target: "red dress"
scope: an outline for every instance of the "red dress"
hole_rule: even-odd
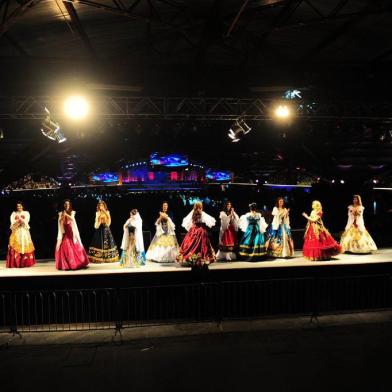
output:
[[[72,228],[72,224],[71,219],[65,218],[63,226],[64,226],[64,231],[60,246],[56,250],[55,254],[56,268],[60,270],[75,270],[85,268],[89,263],[87,254],[82,244],[78,241],[74,242],[74,234]]]
[[[238,244],[237,232],[233,224],[230,224],[228,228],[223,232],[219,246],[220,250],[225,251],[233,251],[234,249]]]
[[[206,264],[210,264],[216,260],[215,253],[210,242],[208,235],[207,229],[204,223],[198,222],[194,222],[192,226],[185,236],[180,248],[179,252],[179,256],[177,258],[178,261],[185,264],[190,263],[201,265]]]
[[[312,212],[311,217],[319,217],[315,222],[309,221],[308,222],[305,232],[303,250],[303,256],[308,259],[313,261],[330,260],[332,256],[334,256],[343,252],[341,245],[337,243],[327,229],[323,226],[322,217],[323,213],[321,211],[317,213]]]

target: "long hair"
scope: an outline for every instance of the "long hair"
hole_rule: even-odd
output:
[[[358,204],[360,206],[362,206],[362,200],[360,195],[356,194],[354,196],[353,194],[353,199],[357,198]]]
[[[283,208],[285,208],[285,199],[282,197],[278,197],[276,200],[275,206],[278,208],[279,208],[279,201],[282,200],[283,200]]]
[[[229,214],[231,210],[233,207],[232,202],[228,200],[224,203],[223,209],[223,213],[224,212],[227,214]],[[228,207],[229,203],[231,206],[230,210],[229,212]]]
[[[312,208],[318,211],[322,211],[322,206],[320,201],[316,200],[315,199],[312,203]]]
[[[193,207],[192,221],[194,222],[200,220],[202,214],[202,210],[203,206],[201,202],[196,202]]]
[[[167,201],[163,201],[161,205],[161,212],[163,212],[163,208],[164,204],[167,204],[168,207],[167,212],[169,211],[169,203]]]
[[[63,203],[63,207],[65,210],[64,204],[65,206],[66,201],[67,203],[68,201],[70,206],[68,211],[72,212],[73,210],[73,208],[72,203],[70,199],[65,199]]]
[[[107,211],[108,210],[106,202],[102,200],[99,200],[97,204],[96,211],[100,211],[99,210],[100,205],[103,205],[105,210]]]

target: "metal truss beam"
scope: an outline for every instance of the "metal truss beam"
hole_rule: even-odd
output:
[[[210,97],[161,97],[139,96],[99,96],[92,100],[91,105],[94,110],[92,115],[101,119],[135,119],[144,120],[155,119],[184,121],[189,120],[235,120],[239,118],[250,120],[272,120],[276,101],[260,98]],[[370,120],[392,122],[392,102],[386,103],[341,102],[323,103],[289,102],[295,112],[295,117],[317,121],[322,120]],[[53,117],[61,120],[64,116],[63,109],[63,101],[61,97],[41,96],[18,96],[12,97],[0,96],[0,119],[43,119],[45,115],[43,108],[46,107],[50,110]]]
[[[43,0],[27,0],[27,1],[16,8],[11,12],[7,15],[6,12],[4,13],[2,23],[1,21],[0,28],[0,37],[2,37],[9,29],[28,9],[41,2]]]

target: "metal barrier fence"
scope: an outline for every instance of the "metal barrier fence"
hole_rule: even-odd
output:
[[[236,319],[254,319],[274,315],[303,314],[315,315],[326,313],[383,309],[392,307],[392,280],[390,274],[336,277],[271,279],[248,281],[229,281],[159,286],[97,289],[0,292],[0,332],[6,333],[68,331],[129,328],[137,326],[202,321],[217,321]]]

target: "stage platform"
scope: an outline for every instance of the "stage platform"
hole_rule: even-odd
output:
[[[145,266],[137,268],[121,268],[119,263],[107,264],[90,264],[87,269],[75,271],[57,271],[53,260],[39,261],[36,266],[26,269],[6,269],[4,260],[0,264],[0,330],[7,331],[39,329],[39,330],[78,329],[81,322],[87,328],[101,329],[103,323],[111,328],[155,323],[171,323],[192,321],[255,318],[273,315],[292,314],[309,314],[316,315],[323,313],[370,310],[392,308],[392,248],[380,249],[376,254],[360,255],[342,254],[329,261],[317,262],[306,261],[298,251],[293,259],[278,259],[255,263],[237,262],[217,262],[204,269],[191,269],[172,264],[160,264],[149,262]]]
[[[295,251],[295,257],[288,259],[273,259],[261,262],[215,262],[209,266],[209,271],[238,270],[243,270],[290,268],[316,268],[357,266],[374,265],[381,263],[391,263],[392,268],[392,248],[379,249],[375,254],[358,255],[350,254],[343,254],[336,257],[329,261],[322,261],[316,262],[307,260],[303,257],[301,251]],[[122,268],[119,263],[101,264],[96,264],[90,263],[87,269],[72,271],[62,271],[56,270],[54,260],[38,260],[36,265],[30,268],[14,269],[5,268],[5,260],[0,262],[0,278],[14,277],[42,277],[75,276],[103,275],[122,274],[169,273],[167,272],[176,273],[190,271],[190,267],[183,267],[174,263],[162,264],[148,261],[145,266],[134,268]]]

